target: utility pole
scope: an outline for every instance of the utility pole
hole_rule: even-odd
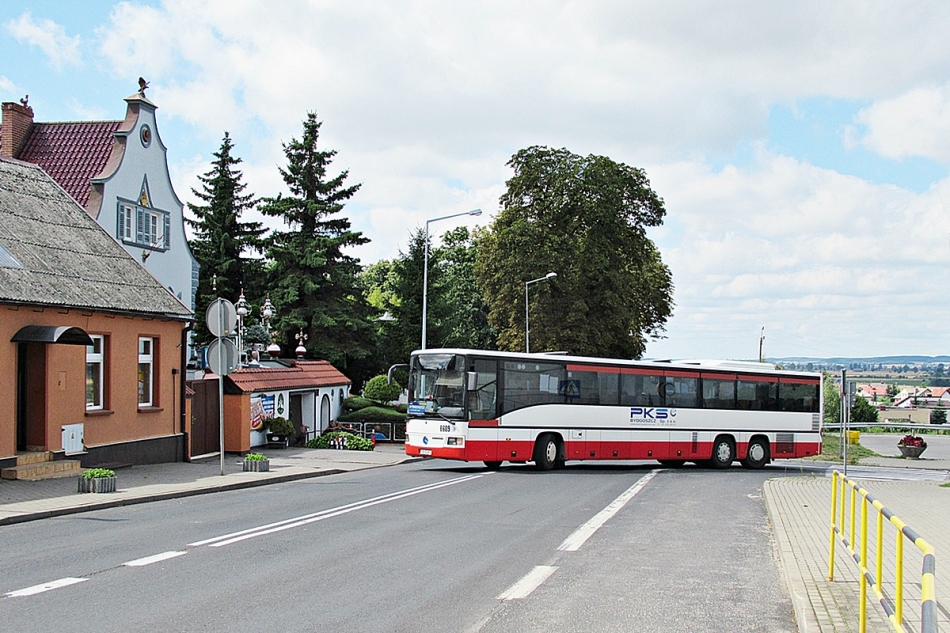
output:
[[[763,352],[763,344],[765,339],[764,330],[764,326],[762,326],[760,332],[759,347],[759,351],[758,358],[759,362],[765,362]]]

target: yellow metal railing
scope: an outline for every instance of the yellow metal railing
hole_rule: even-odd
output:
[[[907,539],[917,547],[923,555],[920,585],[920,633],[937,633],[937,621],[934,574],[935,570],[935,559],[933,547],[858,484],[835,470],[832,476],[832,505],[830,538],[829,581],[834,581],[834,569],[836,534],[860,569],[860,580],[859,632],[866,633],[867,613],[867,590],[870,585],[895,631],[905,633],[903,608],[904,596],[903,569],[904,565],[903,540]],[[894,594],[893,599],[885,595],[883,587],[884,525],[885,518],[897,529],[894,554]],[[868,557],[868,506],[876,510],[876,537],[874,541],[875,552],[873,574]],[[860,551],[856,551],[855,531],[858,514],[857,504],[861,497],[860,522]],[[850,509],[846,525],[846,508],[849,504]],[[847,498],[850,489],[850,505]]]

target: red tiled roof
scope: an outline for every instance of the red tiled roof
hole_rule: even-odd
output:
[[[350,385],[351,381],[327,361],[296,361],[293,366],[277,368],[267,367],[237,369],[228,375],[228,379],[243,392],[247,393],[252,392],[285,389],[301,389],[315,387]]]
[[[123,121],[95,121],[84,122],[35,123],[23,148],[17,158],[40,166],[84,208],[87,204],[91,190],[90,180],[99,174],[106,164],[113,148],[114,140],[113,134]]]

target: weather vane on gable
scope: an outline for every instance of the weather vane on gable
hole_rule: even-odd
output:
[[[149,87],[149,83],[142,77],[138,77],[139,90],[139,94],[143,97],[145,97],[145,90]]]

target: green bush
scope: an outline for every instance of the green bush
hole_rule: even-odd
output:
[[[106,478],[115,476],[115,472],[111,469],[99,468],[93,468],[86,471],[82,474],[82,477],[87,479],[98,478]]]
[[[258,453],[251,452],[244,456],[245,461],[265,461],[268,459],[265,455]]]
[[[331,441],[341,438],[345,440],[345,450],[358,450],[369,451],[373,450],[373,444],[371,440],[363,438],[351,433],[345,432],[333,431],[321,435],[307,442],[306,446],[309,448],[331,448]]]
[[[356,411],[367,407],[374,406],[374,402],[366,398],[357,396],[352,396],[343,400],[342,406],[345,411]]]
[[[408,405],[404,403],[400,403],[395,406],[395,410],[404,415],[408,413]]]
[[[387,376],[383,375],[379,375],[370,379],[367,383],[363,392],[365,397],[371,400],[381,403],[388,403],[399,397],[401,390],[398,384],[389,384]]]
[[[265,420],[265,423],[268,433],[287,438],[292,438],[296,436],[296,429],[291,421],[283,417],[276,417]]]
[[[406,420],[406,414],[398,412],[394,409],[375,406],[371,406],[339,416],[338,419],[341,422],[401,422]]]

